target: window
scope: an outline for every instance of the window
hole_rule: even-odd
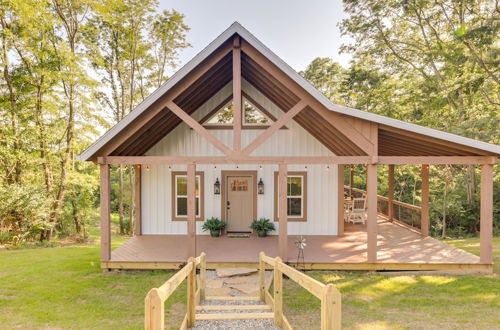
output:
[[[272,121],[271,121],[269,117],[267,116],[262,112],[254,105],[244,98],[243,100],[244,120],[244,124],[249,125],[270,125]]]
[[[187,172],[172,172],[172,220],[187,220],[187,202],[188,198],[187,189]],[[197,172],[195,181],[196,211],[196,220],[201,221],[203,220],[204,190],[204,177],[203,172]]]
[[[260,109],[248,100],[247,98],[243,97],[243,113],[242,124],[249,126],[261,126],[263,125],[268,126],[273,122],[274,118],[270,118],[268,114],[265,113]],[[208,120],[204,121],[203,124],[209,126],[229,126],[229,127],[233,125],[234,115],[234,107],[232,100],[228,102],[214,114],[210,116]]]
[[[289,221],[307,221],[307,172],[288,172],[287,185],[287,215]],[[279,194],[278,185],[278,172],[275,172],[275,181],[274,185],[275,189],[275,205],[274,209],[275,221],[278,221],[278,212],[279,202],[278,198]]]

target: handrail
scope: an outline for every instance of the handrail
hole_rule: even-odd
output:
[[[392,203],[396,205],[400,205],[401,206],[419,211],[421,211],[421,207],[416,205],[411,204],[395,200],[392,200]],[[387,201],[388,203],[389,199],[390,198],[381,195],[377,195],[377,198],[380,200]],[[366,191],[358,188],[354,188],[353,186],[352,190],[355,191],[363,193],[366,193]],[[350,187],[349,186],[345,186],[344,185],[345,189],[350,189]]]
[[[326,285],[285,264],[279,257],[273,258],[266,256],[264,252],[260,252],[259,257],[260,299],[266,303],[271,305],[274,313],[274,319],[276,326],[286,329],[292,329],[287,319],[283,313],[283,286],[282,284],[283,274],[293,280],[305,289],[321,300],[321,329],[326,330],[341,329],[341,294],[335,286],[331,284]],[[273,268],[273,276],[267,284],[265,282],[265,274],[266,264]],[[272,282],[274,282],[274,295],[272,296],[267,292]]]
[[[204,298],[205,294],[206,260],[206,255],[203,251],[197,258],[189,258],[186,265],[162,285],[160,287],[151,289],[148,293],[145,299],[145,319],[144,328],[147,330],[163,330],[165,325],[164,314],[164,303],[186,278],[188,287],[187,298],[187,306],[188,310],[182,323],[180,329],[186,329],[195,325],[195,308],[197,301]],[[196,269],[200,268],[200,278],[196,281]],[[199,288],[196,290],[197,282],[199,282]]]

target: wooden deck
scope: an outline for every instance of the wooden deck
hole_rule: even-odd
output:
[[[429,237],[422,237],[419,233],[379,218],[378,227],[378,244],[377,263],[366,263],[366,226],[350,224],[346,226],[345,235],[341,237],[333,236],[305,236],[307,243],[305,251],[305,269],[415,270],[462,269],[491,270],[491,265],[479,264],[479,257]],[[103,268],[142,269],[150,269],[165,268],[176,269],[188,259],[188,251],[185,245],[186,235],[144,235],[134,237],[112,252],[111,261],[102,265]],[[213,238],[207,235],[198,235],[196,239],[197,245],[197,253],[204,251],[207,255],[208,265],[214,267],[235,265],[248,266],[256,266],[258,262],[258,252],[263,251],[270,256],[276,256],[278,252],[278,236],[262,238],[255,237],[245,238],[231,238],[227,237]],[[294,263],[298,252],[294,244],[296,236],[291,234],[288,240],[289,262]]]

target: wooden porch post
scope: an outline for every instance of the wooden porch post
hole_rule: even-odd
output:
[[[351,198],[353,198],[353,187],[354,171],[354,165],[350,165],[350,178],[349,183],[350,187],[349,192]]]
[[[337,166],[338,170],[338,232],[337,236],[342,236],[344,233],[344,165],[340,164]]]
[[[101,181],[100,188],[101,188],[100,195],[100,213],[101,241],[101,262],[109,262],[111,255],[111,242],[110,219],[110,170],[109,165],[100,164],[100,177]]]
[[[394,171],[395,167],[391,164],[392,165],[388,165],[388,215],[389,221],[393,221],[394,215],[393,205],[394,195]]]
[[[142,201],[141,196],[141,186],[142,188],[141,179],[141,165],[135,165],[135,202],[134,200],[135,206],[135,216],[136,220],[135,227],[135,234],[138,235],[142,235],[141,214],[141,205]]]
[[[195,257],[196,253],[196,191],[195,187],[196,177],[196,165],[193,163],[187,165],[187,212],[188,246],[188,257]]]
[[[481,169],[480,206],[480,263],[487,264],[492,264],[493,261],[492,256],[492,252],[493,244],[492,246],[493,228],[493,165],[489,164],[484,164]]]
[[[422,235],[427,236],[429,235],[429,165],[423,164],[421,168],[421,180],[422,182],[421,187],[422,191],[421,202],[421,231]]]
[[[279,167],[278,181],[279,199],[279,208],[278,212],[279,222],[279,255],[283,261],[283,262],[287,262],[287,223],[287,164],[280,164]]]
[[[373,164],[369,164],[367,167],[367,263],[375,263],[377,260],[377,165]]]

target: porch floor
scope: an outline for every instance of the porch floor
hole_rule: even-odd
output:
[[[430,237],[423,237],[418,233],[396,224],[380,218],[378,224],[378,263],[387,264],[479,264],[479,257]],[[305,235],[307,246],[304,251],[306,264],[339,264],[366,263],[366,226],[358,224],[345,224],[345,236]],[[132,263],[136,262],[145,263],[181,263],[186,261],[188,257],[187,248],[185,244],[187,235],[145,235],[133,237],[112,252],[110,263]],[[258,252],[263,251],[270,256],[278,256],[278,236],[239,238],[231,238],[224,236],[217,238],[213,238],[208,235],[196,235],[196,249],[197,255],[203,251],[207,254],[207,263],[253,263],[258,262]],[[296,262],[297,250],[294,244],[296,235],[288,235],[288,256],[290,262]]]

